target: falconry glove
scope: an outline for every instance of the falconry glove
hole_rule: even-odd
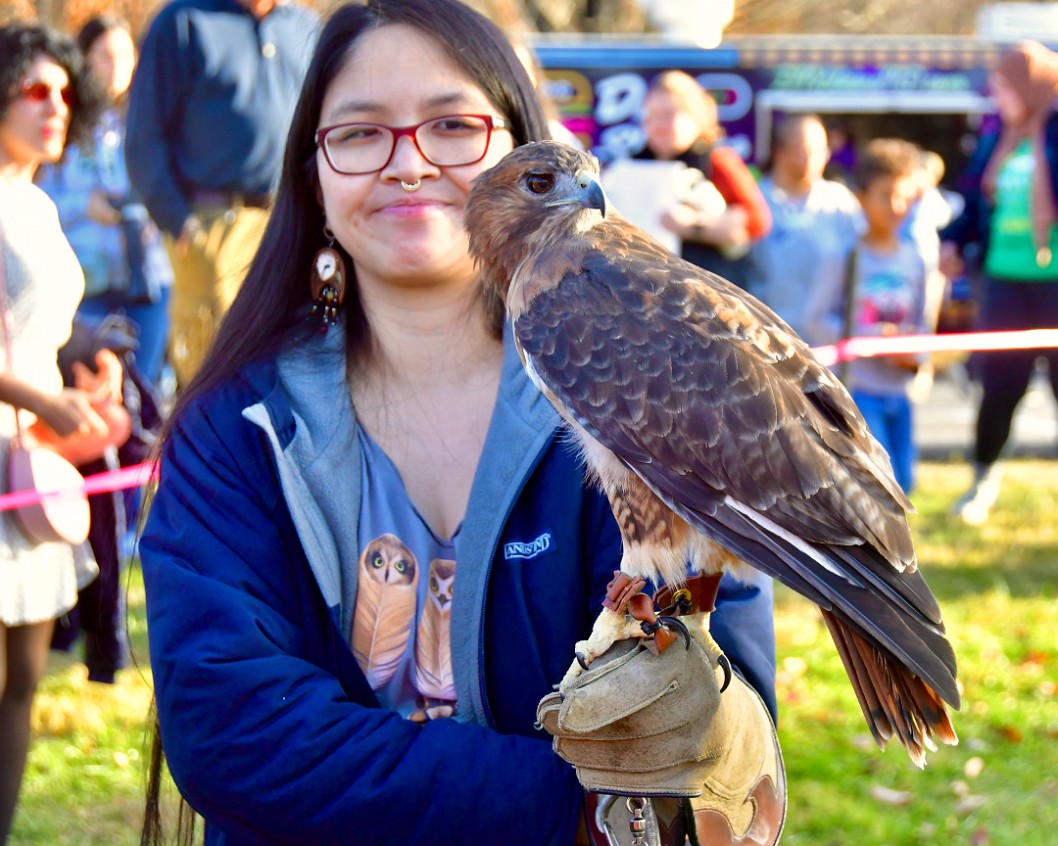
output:
[[[768,711],[755,691],[737,676],[729,676],[716,657],[707,632],[709,613],[699,612],[680,617],[690,633],[656,655],[643,639],[619,640],[586,671],[544,698],[538,705],[538,721],[553,737],[554,752],[575,767],[580,784],[597,795],[589,795],[589,833],[597,846],[615,846],[637,842],[659,846],[671,843],[733,844],[768,846],[777,842],[785,819],[786,783],[778,739]],[[634,842],[629,823],[635,807],[613,796],[647,798],[638,815],[644,822],[644,840]]]

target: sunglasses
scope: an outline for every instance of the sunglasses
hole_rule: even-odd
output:
[[[40,103],[50,98],[56,87],[43,81],[33,82],[26,81],[21,84],[20,97],[31,102]],[[69,85],[59,90],[63,103],[68,106],[73,106],[75,99],[75,93]]]

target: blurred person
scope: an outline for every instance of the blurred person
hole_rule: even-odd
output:
[[[109,13],[92,17],[76,36],[87,70],[106,95],[107,107],[84,144],[68,144],[61,163],[42,167],[37,182],[56,203],[62,228],[77,256],[85,276],[85,296],[79,307],[75,334],[107,334],[111,325],[135,335],[135,345],[124,357],[126,373],[136,368],[142,381],[133,410],[137,415],[160,380],[167,337],[167,305],[173,273],[159,231],[131,190],[124,158],[126,97],[135,66],[136,50],[126,21]],[[101,575],[79,593],[77,606],[61,619],[53,637],[52,647],[70,651],[83,631],[85,658],[90,681],[113,683],[116,671],[128,663],[120,587],[122,527],[134,523],[140,492],[131,490],[125,498],[118,494],[92,497],[89,541]],[[79,468],[85,476],[111,469],[104,458]],[[121,458],[135,464],[144,457],[142,448],[134,455],[122,448]],[[131,323],[110,319],[113,315],[124,315]],[[88,340],[79,338],[75,343],[90,347]],[[68,371],[63,373],[67,384],[71,384]]]
[[[912,144],[898,139],[875,139],[859,154],[852,176],[855,194],[863,210],[866,227],[864,233],[845,255],[829,257],[822,265],[805,319],[810,342],[829,345],[847,337],[920,334],[930,330],[926,304],[927,260],[918,244],[901,238],[901,229],[918,192],[919,151]],[[875,437],[888,452],[896,480],[907,493],[912,489],[916,454],[909,388],[924,359],[917,354],[857,359],[838,369]]]
[[[680,238],[680,256],[745,288],[750,287],[755,278],[755,267],[749,252],[752,243],[766,235],[771,225],[771,215],[755,179],[739,155],[731,148],[720,143],[724,133],[719,123],[715,101],[694,78],[680,71],[666,71],[652,80],[644,101],[641,123],[647,147],[633,158],[641,160],[683,162],[691,171],[686,191],[674,199],[671,207],[662,217],[661,224]]]
[[[837,118],[830,118],[825,121],[824,126],[828,140],[829,157],[824,173],[825,178],[852,187],[853,173],[855,167],[857,156],[856,144],[844,121]]]
[[[545,72],[540,63],[538,55],[521,34],[517,33],[508,36],[537,93],[548,120],[548,125],[551,139],[565,143],[584,150],[583,142],[562,123],[559,114],[547,89]]]
[[[127,94],[135,66],[136,52],[127,21],[107,13],[90,18],[76,38],[89,72],[106,92],[109,108],[103,113],[88,144],[69,144],[61,164],[42,168],[38,183],[58,206],[61,225],[81,264],[85,277],[85,296],[78,313],[97,322],[110,314],[126,314],[135,324],[139,344],[135,362],[150,384],[159,383],[168,331],[167,307],[173,273],[160,233],[130,186],[125,157]]]
[[[233,299],[264,231],[290,117],[318,28],[317,15],[294,2],[275,0],[172,0],[160,9],[147,33],[129,94],[126,154],[132,185],[165,235],[175,277],[170,304],[169,356],[179,387],[187,385],[209,347],[217,326]]]
[[[177,404],[162,452],[160,481],[141,544],[159,733],[177,787],[205,820],[207,844],[573,844],[586,799],[572,769],[535,726],[537,704],[569,667],[574,643],[588,633],[621,558],[620,532],[606,497],[588,478],[553,409],[522,368],[504,311],[470,256],[464,216],[472,181],[515,147],[547,136],[546,118],[529,79],[503,34],[479,14],[452,0],[373,0],[339,7],[323,29],[292,124],[274,211],[256,258],[201,371]],[[745,585],[724,579],[711,629],[740,669],[719,709],[752,745],[717,738],[709,753],[745,774],[774,739],[774,649],[771,581]],[[733,796],[726,800],[757,821],[757,839],[769,826]],[[158,834],[158,817],[148,816],[145,844]],[[768,701],[766,709],[744,678]]]
[[[60,159],[66,140],[83,134],[95,119],[92,92],[86,81],[79,52],[72,41],[40,24],[11,24],[0,28],[0,256],[7,341],[0,349],[0,479],[8,480],[8,445],[16,433],[16,414],[27,429],[34,422],[41,437],[79,439],[105,436],[109,429],[91,399],[98,388],[100,397],[106,385],[100,382],[77,389],[64,389],[56,353],[70,335],[72,320],[85,283],[78,262],[61,230],[55,206],[32,181],[40,164]],[[30,711],[37,685],[44,672],[54,620],[74,605],[78,588],[95,576],[95,566],[86,543],[75,547],[60,542],[36,543],[24,534],[11,511],[0,513],[0,844],[8,841],[30,740]]]
[[[948,280],[939,269],[940,253],[940,230],[951,222],[954,216],[952,204],[938,186],[945,173],[944,161],[938,153],[916,147],[914,177],[915,189],[909,209],[900,230],[901,238],[914,244],[926,265],[926,325],[931,332],[937,331]],[[928,359],[918,368],[911,390],[913,400],[926,400],[933,383],[934,367],[932,359]]]
[[[760,290],[752,290],[799,334],[807,336],[804,315],[813,293],[819,268],[826,259],[846,255],[863,227],[863,212],[855,196],[845,185],[824,179],[823,175],[829,156],[827,136],[821,120],[813,114],[787,116],[776,128],[770,168],[759,185],[770,208],[773,222],[770,233],[755,245],[754,251],[763,277]]]
[[[984,331],[1017,330],[1058,327],[1058,234],[1055,227],[1058,192],[1058,125],[1054,105],[1058,90],[1058,55],[1036,42],[1023,42],[1004,52],[989,78],[994,102],[1000,121],[998,130],[984,135],[960,182],[965,198],[964,213],[942,232],[942,268],[951,278],[964,271],[964,258],[971,247],[982,259],[979,328]],[[1027,390],[1040,352],[1029,349],[976,354],[974,367],[982,388],[975,433],[972,488],[954,505],[954,513],[969,525],[985,524],[1001,488],[998,461],[1008,440],[1015,409]],[[1041,354],[1047,360],[1052,389],[1058,397],[1058,349]]]

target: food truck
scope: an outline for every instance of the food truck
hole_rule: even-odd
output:
[[[785,113],[816,113],[830,126],[842,128],[855,144],[880,136],[903,137],[941,155],[947,167],[947,183],[955,179],[969,155],[983,120],[995,119],[987,91],[988,73],[1005,45],[1000,41],[968,36],[757,36],[729,37],[712,50],[665,41],[561,39],[551,36],[533,44],[545,72],[547,90],[564,123],[604,162],[632,155],[644,145],[637,121],[649,80],[666,69],[680,69],[690,74],[715,96],[728,142],[750,163],[763,168],[769,158],[773,128]]]

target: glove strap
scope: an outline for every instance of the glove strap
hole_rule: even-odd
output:
[[[715,609],[715,602],[722,574],[704,575],[689,578],[682,587],[674,589],[671,585],[664,586],[655,593],[654,600],[655,605],[662,609],[661,613],[668,616],[703,613],[712,613]]]

